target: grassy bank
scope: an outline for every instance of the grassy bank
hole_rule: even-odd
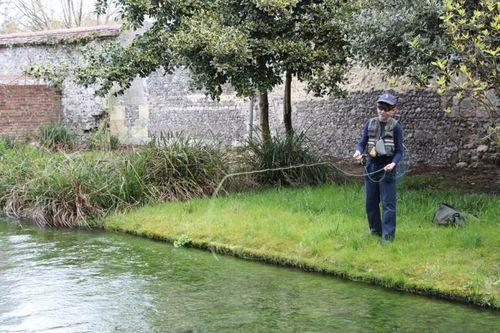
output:
[[[368,235],[363,206],[363,190],[360,185],[348,184],[343,186],[332,185],[313,188],[271,190],[266,192],[235,195],[214,199],[201,199],[149,206],[129,213],[112,216],[102,221],[105,228],[214,250],[240,256],[331,273],[357,280],[367,281],[402,290],[439,296],[496,308],[500,308],[500,260],[498,249],[500,242],[498,211],[500,200],[499,196],[475,195],[463,195],[449,192],[421,191],[410,190],[403,184],[399,191],[396,242],[381,246],[376,237]],[[438,227],[432,224],[433,212],[439,202],[447,202],[476,217],[468,216],[466,228]]]

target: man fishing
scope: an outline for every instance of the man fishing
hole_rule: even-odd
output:
[[[362,136],[353,156],[356,159],[366,163],[365,170],[366,213],[371,234],[380,236],[382,243],[393,241],[395,236],[396,222],[396,167],[403,154],[403,133],[401,125],[393,118],[397,110],[397,98],[389,93],[383,93],[377,100],[377,117],[372,118],[365,122]],[[382,200],[382,217],[381,219],[379,205]]]

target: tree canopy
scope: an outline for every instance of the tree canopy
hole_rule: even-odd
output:
[[[456,98],[459,102],[467,98],[475,100],[479,106],[486,110],[491,125],[489,137],[499,142],[498,114],[497,107],[499,82],[497,56],[499,52],[500,28],[500,2],[493,0],[428,0],[424,1],[396,0],[384,1],[357,1],[358,9],[349,16],[354,31],[349,38],[355,55],[363,64],[379,66],[394,76],[405,75],[418,86],[435,88],[440,94]]]
[[[363,1],[358,10],[353,12],[351,17],[352,31],[349,37],[353,48],[353,52],[360,61],[369,66],[380,66],[390,74],[395,76],[406,75],[414,82],[423,84],[433,77],[435,69],[431,64],[437,54],[441,55],[446,53],[449,42],[442,25],[443,4],[441,0],[414,1],[410,0],[395,0],[383,1],[375,0],[373,1]],[[429,56],[428,52],[423,53],[412,47],[410,42],[419,38],[421,47],[429,51],[432,50],[433,55]]]
[[[264,136],[269,136],[269,125],[262,122],[267,120],[267,92],[283,82],[283,76],[296,76],[300,81],[307,82],[309,88],[315,95],[342,94],[340,85],[347,71],[349,51],[345,37],[345,32],[341,20],[342,6],[335,0],[253,0],[249,1],[231,0],[152,1],[138,0],[99,0],[98,8],[101,12],[111,4],[117,7],[127,27],[135,30],[146,26],[144,33],[136,35],[130,43],[122,45],[117,41],[105,44],[98,50],[87,48],[84,52],[84,64],[72,68],[78,82],[86,86],[93,85],[97,87],[97,93],[103,95],[111,91],[118,94],[130,86],[132,80],[138,76],[145,77],[158,68],[169,74],[176,68],[187,68],[191,73],[193,88],[202,89],[217,101],[225,84],[232,84],[238,96],[246,97],[258,94],[261,108],[261,126]]]
[[[84,64],[71,68],[80,84],[97,86],[97,93],[103,95],[111,91],[118,93],[129,87],[135,76],[145,77],[159,68],[169,74],[176,68],[187,68],[191,73],[193,88],[202,89],[215,100],[219,99],[224,84],[231,84],[240,97],[258,95],[261,112],[261,124],[263,135],[269,137],[267,92],[285,81],[285,125],[288,121],[287,132],[291,130],[290,80],[293,76],[306,83],[309,90],[318,96],[330,94],[342,95],[341,85],[351,57],[367,65],[380,66],[392,75],[405,75],[420,86],[426,86],[431,82],[437,83],[439,93],[476,98],[483,106],[487,91],[498,97],[498,71],[496,59],[498,51],[499,12],[500,4],[494,0],[429,0],[423,1],[401,0],[359,0],[355,1],[317,0],[216,0],[212,1],[200,0],[98,0],[98,8],[102,13],[110,4],[117,7],[126,26],[130,29],[146,29],[124,45],[117,41],[109,43],[97,50],[88,48],[84,53]],[[492,128],[496,128],[496,103],[490,111]],[[466,78],[468,85],[452,84],[455,77]],[[31,74],[45,74],[43,70],[32,70]]]

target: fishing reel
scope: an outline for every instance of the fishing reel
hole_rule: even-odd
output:
[[[367,157],[366,154],[362,154],[361,158],[359,160],[359,164],[362,166],[366,166],[367,161]]]

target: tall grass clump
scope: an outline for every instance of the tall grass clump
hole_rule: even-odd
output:
[[[103,217],[108,211],[113,209],[123,202],[121,190],[121,178],[114,161],[94,160],[78,155],[73,157],[69,157],[59,161],[50,161],[42,171],[40,176],[32,178],[27,184],[25,197],[28,204],[24,214],[43,225],[72,226],[84,223],[88,219],[97,219]]]
[[[21,145],[19,141],[15,138],[11,136],[7,135],[4,135],[0,137],[0,154],[1,154],[7,150],[9,150],[17,148]]]
[[[120,145],[118,138],[115,136],[110,134],[110,131],[108,127],[108,122],[102,121],[96,129],[90,135],[88,144],[88,148],[94,150],[113,150],[117,149]]]
[[[36,176],[46,162],[48,153],[30,146],[17,145],[9,148],[2,143],[0,145],[0,206],[5,211],[17,211],[16,207],[20,206],[20,200],[15,199],[22,196],[27,180]]]
[[[221,148],[215,145],[204,143],[198,140],[192,140],[182,136],[168,135],[162,135],[151,142],[137,153],[142,164],[135,161],[134,165],[138,165],[142,180],[149,186],[148,194],[161,201],[175,199],[184,200],[193,197],[197,197],[210,194],[214,191],[219,181],[227,172],[227,157]]]
[[[319,156],[315,155],[308,144],[309,141],[303,132],[289,136],[273,136],[268,143],[260,137],[247,141],[243,151],[243,162],[246,169],[251,170],[275,169],[276,168],[294,166],[304,164],[313,164],[321,162]],[[255,179],[259,184],[282,185],[315,185],[327,182],[334,174],[327,163],[318,165],[259,173],[254,174]]]
[[[72,136],[67,127],[61,124],[54,123],[50,123],[39,126],[39,130],[38,137],[41,145],[48,149],[56,151],[57,150],[67,150],[72,148],[74,144],[73,136]]]
[[[41,225],[72,227],[98,220],[113,211],[152,202],[159,202],[169,200],[181,200],[211,194],[218,182],[226,173],[225,153],[217,147],[178,137],[169,137],[157,140],[138,150],[119,154],[111,152],[75,152],[70,154],[59,151],[51,152],[31,146],[23,146],[12,149],[3,149],[0,142],[0,206],[4,213],[11,217],[32,219]]]

